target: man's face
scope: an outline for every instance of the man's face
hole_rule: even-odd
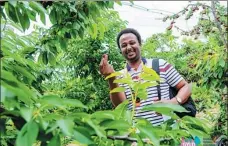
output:
[[[119,40],[120,47],[122,54],[126,59],[127,61],[134,62],[140,59],[140,45],[138,41],[136,36],[132,33],[126,33],[122,35],[121,36]]]

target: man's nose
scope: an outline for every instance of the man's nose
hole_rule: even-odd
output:
[[[128,52],[131,48],[131,45],[129,43],[127,46],[127,50]]]

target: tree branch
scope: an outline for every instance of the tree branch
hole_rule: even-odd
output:
[[[129,137],[127,135],[125,136],[107,136],[108,139],[117,140],[123,140],[131,142],[137,142],[137,139]]]
[[[221,35],[220,35],[223,42],[226,47],[226,52],[228,52],[228,45],[223,32],[222,31],[221,25],[219,21],[217,20],[217,16],[215,12],[216,12],[215,7],[215,2],[213,1],[211,1],[211,8],[215,21],[216,24],[218,29],[219,29],[219,31]]]

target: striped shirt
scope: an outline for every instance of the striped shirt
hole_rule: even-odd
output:
[[[174,87],[183,79],[182,77],[173,66],[164,60],[163,59],[159,59],[160,78],[164,81],[160,83],[161,100],[162,99],[170,99],[169,96],[169,88],[170,86]],[[147,94],[148,96],[146,100],[141,99],[140,104],[140,105],[136,107],[136,111],[135,118],[144,118],[146,119],[155,126],[159,125],[169,118],[168,116],[162,115],[153,111],[141,111],[142,107],[152,104],[156,101],[158,100],[158,93],[157,88],[158,87],[154,86],[152,87],[148,87],[147,90]],[[135,69],[134,69],[127,65],[126,69],[133,79],[137,79],[142,70],[142,64],[140,64],[136,71]],[[128,109],[131,110],[132,108],[131,95],[131,91],[128,85],[126,84],[118,84],[126,88],[125,94],[127,98],[130,102],[129,101]],[[142,61],[147,67],[152,68],[152,59],[144,59],[143,57]]]

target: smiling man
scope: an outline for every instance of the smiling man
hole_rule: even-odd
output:
[[[150,121],[154,126],[159,125],[165,121],[167,117],[158,113],[151,111],[139,111],[144,106],[158,102],[170,103],[177,104],[184,104],[188,99],[191,94],[191,90],[189,85],[181,75],[177,71],[174,67],[163,59],[158,59],[160,74],[160,78],[164,80],[164,82],[160,83],[160,91],[157,90],[159,89],[155,86],[147,88],[148,96],[147,100],[141,100],[139,106],[136,107],[136,117],[144,118]],[[139,75],[142,71],[142,65],[150,66],[152,69],[152,63],[153,59],[146,59],[141,57],[141,37],[139,33],[134,29],[130,28],[126,28],[119,33],[117,37],[117,44],[123,56],[126,60],[127,64],[125,70],[127,70],[133,79],[137,79]],[[126,92],[111,93],[110,96],[112,103],[116,106],[122,102],[130,97],[130,88],[126,85],[114,83],[115,77],[108,79],[110,91],[111,90],[119,86],[123,86],[127,88]],[[101,60],[100,67],[100,73],[105,77],[109,75],[114,72],[115,72],[112,66],[108,62],[108,55],[104,54]],[[170,87],[175,87],[178,91],[177,95],[174,98],[170,99]],[[129,109],[133,108],[132,107],[132,103],[129,104]],[[159,97],[160,94],[160,99]]]

